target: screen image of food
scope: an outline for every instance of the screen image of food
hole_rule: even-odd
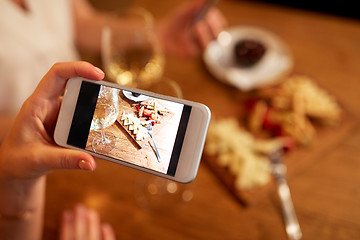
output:
[[[142,167],[150,169],[166,174],[168,174],[170,164],[182,114],[184,108],[183,104],[177,103],[132,92],[103,86],[101,86],[86,143],[85,149],[91,151],[130,163]]]

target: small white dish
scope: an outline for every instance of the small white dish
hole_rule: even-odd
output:
[[[281,77],[290,72],[293,67],[293,59],[288,46],[284,41],[275,34],[263,29],[249,26],[237,26],[228,29],[220,33],[216,41],[211,42],[206,49],[203,56],[203,59],[210,73],[219,80],[236,87],[241,90],[246,91],[254,89],[263,86],[273,84],[281,80]],[[235,58],[235,44],[242,40],[246,40],[248,39],[255,40],[262,43],[266,49],[265,53],[255,65],[244,67],[236,63]]]
[[[140,102],[144,101],[148,99],[148,96],[144,95],[141,94],[137,96],[135,95],[133,95],[133,93],[129,91],[123,90],[122,91],[123,93],[126,98],[135,102]]]

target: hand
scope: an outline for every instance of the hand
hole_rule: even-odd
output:
[[[62,148],[54,145],[53,138],[54,129],[61,102],[61,95],[69,78],[79,76],[95,80],[103,80],[104,74],[101,70],[86,62],[56,63],[43,78],[34,92],[24,103],[11,129],[9,134],[5,139],[0,147],[0,178],[9,179],[33,179],[44,175],[50,171],[56,169],[77,169],[94,170],[96,167],[95,159],[87,153]]]
[[[198,1],[185,4],[176,9],[158,23],[157,28],[157,33],[160,42],[166,52],[182,57],[192,57],[198,55],[202,50],[206,48],[207,44],[216,38],[219,33],[224,29],[227,24],[226,20],[222,13],[216,8],[211,8],[203,19],[195,23],[193,21],[200,9],[206,2],[206,0],[198,0]]]
[[[68,210],[63,212],[61,220],[60,233],[60,240],[115,240],[115,234],[113,229],[110,224],[100,222],[99,216],[97,212],[91,209],[86,208],[84,205],[78,205],[72,210]]]

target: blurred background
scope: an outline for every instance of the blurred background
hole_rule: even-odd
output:
[[[241,1],[255,2],[259,2],[273,4],[280,6],[290,7],[295,8],[306,10],[319,12],[332,14],[347,17],[358,19],[360,18],[360,14],[357,10],[355,1],[349,1],[347,0],[339,2],[333,2],[319,3],[315,3],[312,1],[296,1],[274,0],[243,0]],[[111,9],[120,5],[127,5],[133,3],[137,1],[125,0],[115,2],[111,0],[97,1],[99,0],[90,0],[93,5],[101,9]]]
[[[359,19],[360,18],[360,14],[356,10],[356,5],[353,1],[329,2],[331,1],[324,3],[316,3],[312,1],[294,1],[274,0],[260,0],[259,2],[269,3],[274,4],[281,6],[285,6],[307,10],[319,12],[332,14],[347,17]]]

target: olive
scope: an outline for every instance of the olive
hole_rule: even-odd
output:
[[[138,93],[132,92],[132,95],[135,97],[137,97],[141,95],[142,94]]]

